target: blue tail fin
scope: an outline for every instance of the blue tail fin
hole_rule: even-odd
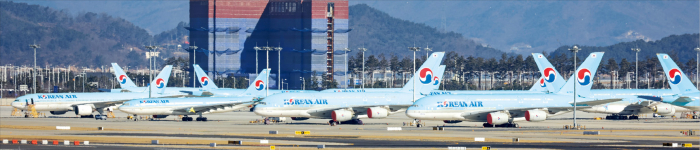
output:
[[[543,78],[546,84],[546,88],[549,92],[556,93],[560,91],[562,87],[567,83],[561,75],[547,59],[543,54],[539,53],[532,53],[533,57],[539,69],[543,76]],[[540,84],[536,84],[534,87],[539,85]]]
[[[425,88],[427,89],[431,89],[426,92],[430,92],[430,90],[435,90],[439,90],[439,88],[443,78],[444,72],[446,68],[446,66],[444,65],[440,65],[436,71],[435,73],[435,77],[438,77],[433,81],[434,83],[432,84],[432,88]],[[425,93],[425,90],[421,90],[422,93]]]
[[[588,97],[590,94],[590,90],[593,85],[593,80],[596,74],[598,68],[602,59],[604,52],[594,52],[589,55],[581,65],[577,69],[575,73],[569,79],[566,83],[557,94],[574,94],[574,84],[576,87],[576,93],[577,97]],[[576,78],[573,76],[576,75]]]
[[[268,84],[266,83],[269,83],[268,80],[270,70],[269,68],[267,69],[263,69],[260,73],[244,92],[241,96],[249,96],[262,97],[266,97],[266,91]]]
[[[122,89],[131,90],[129,89],[134,88],[139,87],[134,84],[134,83],[127,75],[117,63],[111,63],[113,68],[115,72],[116,78]]]
[[[150,84],[149,88],[152,95],[157,94],[162,94],[164,91],[166,87],[170,77],[172,69],[172,65],[168,65],[164,67],[164,68],[156,77]]]
[[[540,77],[539,80],[538,80],[534,83],[529,91],[543,92],[547,92],[548,91],[547,84],[544,82],[546,82],[544,78],[545,77]]]
[[[662,53],[658,53],[657,56],[664,70],[664,71],[668,78],[669,85],[672,89],[674,93],[682,94],[689,93],[698,92],[698,90],[692,83],[689,79],[677,65],[673,60],[671,57],[666,54]]]
[[[437,71],[442,60],[444,56],[444,52],[433,52],[430,56],[421,66],[414,74],[412,78],[404,86],[399,92],[412,92],[415,83],[415,95],[420,95],[422,91],[421,88],[429,88],[428,92],[423,92],[428,94],[430,90],[434,87],[429,85],[434,84],[434,80],[437,78],[435,73],[432,71]],[[419,79],[419,80],[415,81],[417,74]]]
[[[218,88],[213,81],[210,80],[210,79],[205,72],[201,69],[199,65],[195,64],[193,64],[193,66],[195,70],[195,72],[198,78],[197,80],[202,86],[204,90],[207,90],[218,89]]]

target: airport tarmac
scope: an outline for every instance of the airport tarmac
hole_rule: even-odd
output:
[[[301,121],[290,121],[268,125],[257,123],[250,123],[250,121],[263,118],[247,111],[221,113],[204,115],[210,121],[204,122],[179,122],[176,115],[155,121],[135,121],[126,119],[127,114],[115,110],[116,117],[105,120],[96,120],[92,118],[76,118],[73,112],[55,116],[46,111],[47,118],[27,118],[10,116],[13,107],[0,105],[0,139],[53,140],[90,141],[90,145],[83,146],[21,145],[0,144],[0,149],[164,149],[208,149],[210,143],[218,143],[216,148],[231,149],[270,149],[269,145],[275,145],[279,149],[316,149],[317,145],[325,145],[329,149],[445,149],[449,147],[465,147],[469,149],[479,149],[483,146],[489,146],[493,149],[662,149],[662,143],[693,143],[693,149],[697,149],[700,140],[700,136],[683,136],[679,132],[691,130],[698,131],[700,127],[700,120],[642,117],[638,120],[594,120],[593,117],[605,117],[606,114],[578,113],[578,123],[586,126],[586,130],[564,130],[562,126],[572,124],[572,113],[551,118],[543,122],[519,122],[520,128],[483,128],[481,122],[465,122],[453,124],[446,124],[441,121],[425,121],[425,127],[404,126],[404,122],[413,121],[402,113],[383,119],[363,119],[365,125],[344,124],[329,127],[327,119],[312,119]],[[583,131],[600,131],[600,135],[583,135]],[[243,141],[243,145],[227,145],[229,140]],[[72,130],[56,130],[54,126],[70,126]],[[402,131],[387,131],[387,127],[402,127]],[[310,135],[295,135],[295,131],[310,131]],[[434,131],[432,126],[444,126],[445,131]],[[161,145],[151,145],[151,140],[159,140]],[[484,142],[473,141],[478,137],[486,138]],[[272,136],[268,131],[277,131],[280,133]],[[259,140],[268,140],[269,144],[261,144]],[[519,138],[521,142],[513,142],[512,138]],[[96,129],[104,126],[102,132]]]

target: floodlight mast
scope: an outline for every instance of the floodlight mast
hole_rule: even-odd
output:
[[[34,49],[34,68],[32,72],[33,78],[33,86],[32,90],[35,95],[36,92],[36,73],[37,69],[36,60],[36,49],[41,47],[40,46],[40,45],[35,44],[31,44],[30,46],[29,44],[29,47]]]
[[[149,83],[152,83],[153,78],[152,75],[152,69],[156,66],[152,66],[155,65],[151,63],[153,52],[150,52],[153,50],[159,48],[156,46],[145,46],[145,48],[149,49],[149,56],[148,54],[149,60]],[[148,90],[149,88],[149,97],[150,99],[152,95],[151,94],[151,87],[149,86],[155,86],[153,85],[149,85]]]
[[[639,48],[633,48],[630,50],[635,51],[635,77],[635,81],[636,89],[638,89],[638,53],[642,50]]]
[[[413,51],[413,71],[415,74],[416,70],[416,64],[415,55],[417,51],[420,51],[421,47],[409,47],[407,48],[411,51]],[[412,102],[415,102],[416,98],[415,100],[415,80],[421,77],[416,77],[414,73],[414,79],[412,85],[413,83],[413,90],[412,90],[413,92],[412,97],[413,95]]]
[[[367,50],[366,48],[362,47],[363,48],[358,48],[358,50],[362,51],[362,71],[361,75],[362,73],[361,87],[363,92],[365,91],[364,86],[365,76],[364,78],[365,72],[364,73],[365,69],[365,53]]]
[[[573,46],[569,51],[572,51],[574,54],[574,76],[573,80],[577,80],[577,61],[576,63],[577,55],[577,51],[578,53],[581,49],[580,50],[577,46]],[[573,119],[573,123],[574,127],[577,127],[576,116],[576,110],[577,106],[576,97],[577,99],[576,90],[576,84],[574,84],[574,93],[573,91],[574,99],[574,104]]]
[[[345,89],[347,92],[347,87],[349,86],[348,82],[349,83],[347,79],[348,66],[347,61],[348,63],[347,55],[349,51],[350,53],[350,49],[346,48],[345,48],[340,51],[344,51],[345,59],[344,57],[345,61],[345,71],[344,73],[345,79],[344,83],[345,81]]]
[[[189,46],[188,49],[191,50],[192,50],[193,54],[193,60],[192,65],[197,64],[196,61],[196,50],[198,47],[194,45],[193,46]],[[192,86],[194,89],[196,82],[196,74],[194,70],[194,68],[192,69],[193,71],[193,76],[192,80],[193,78]]]
[[[277,77],[278,75],[278,81],[276,82],[281,83],[276,86],[278,86],[278,90],[279,90],[283,89],[281,87],[282,84],[281,79],[281,52],[283,49],[283,48],[279,46],[274,48],[275,51],[278,51],[278,72]]]

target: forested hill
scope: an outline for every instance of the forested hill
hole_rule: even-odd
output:
[[[392,17],[385,13],[369,6],[365,4],[358,4],[349,7],[350,12],[349,25],[352,30],[349,34],[349,47],[353,49],[364,46],[368,49],[367,54],[372,54],[377,55],[381,53],[386,55],[395,54],[402,57],[414,54],[406,48],[414,45],[418,47],[424,47],[428,46],[435,51],[454,51],[462,55],[489,58],[500,57],[503,52],[489,47],[484,47],[479,43],[465,37],[458,33],[452,32],[443,33],[432,27],[420,23],[416,23]],[[419,54],[426,54],[422,50]]]
[[[592,52],[605,52],[603,60],[607,60],[611,58],[615,59],[618,62],[624,58],[628,61],[635,61],[635,52],[630,49],[637,48],[641,49],[639,56],[639,60],[645,60],[648,58],[656,57],[656,53],[667,53],[677,60],[674,61],[684,63],[694,59],[695,61],[697,52],[694,50],[698,45],[698,33],[692,34],[672,35],[659,40],[646,42],[642,40],[638,40],[630,42],[624,42],[608,46],[597,47],[595,46],[579,46],[580,50],[577,57],[585,57]],[[571,52],[567,50],[572,46],[562,46],[550,54],[554,56],[560,56],[562,53],[569,57],[573,56]]]
[[[66,65],[89,66],[95,67],[104,65],[108,65],[112,62],[117,62],[124,65],[143,65],[147,64],[142,48],[148,41],[152,41],[152,37],[143,29],[121,18],[112,17],[106,14],[98,14],[89,12],[72,15],[64,11],[58,11],[47,7],[4,1],[0,1],[0,40],[0,64],[26,65],[33,61],[33,50],[27,46],[35,42],[41,46],[37,51],[37,65],[41,66],[48,65]]]

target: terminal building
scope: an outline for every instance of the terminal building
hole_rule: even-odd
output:
[[[309,80],[315,72],[318,81],[324,76],[331,80],[335,79],[340,87],[345,86],[347,82],[343,78],[345,71],[344,49],[348,48],[348,34],[351,30],[348,26],[348,0],[190,0],[190,31],[189,44],[199,47],[194,51],[189,51],[190,62],[196,62],[212,77],[242,76],[254,78],[257,73],[266,67],[268,62],[265,47],[271,47],[269,53],[269,66],[272,70],[269,84],[271,88],[278,88],[278,75],[284,80],[285,88],[300,89],[302,85],[301,79]],[[274,49],[282,48],[279,52]]]

